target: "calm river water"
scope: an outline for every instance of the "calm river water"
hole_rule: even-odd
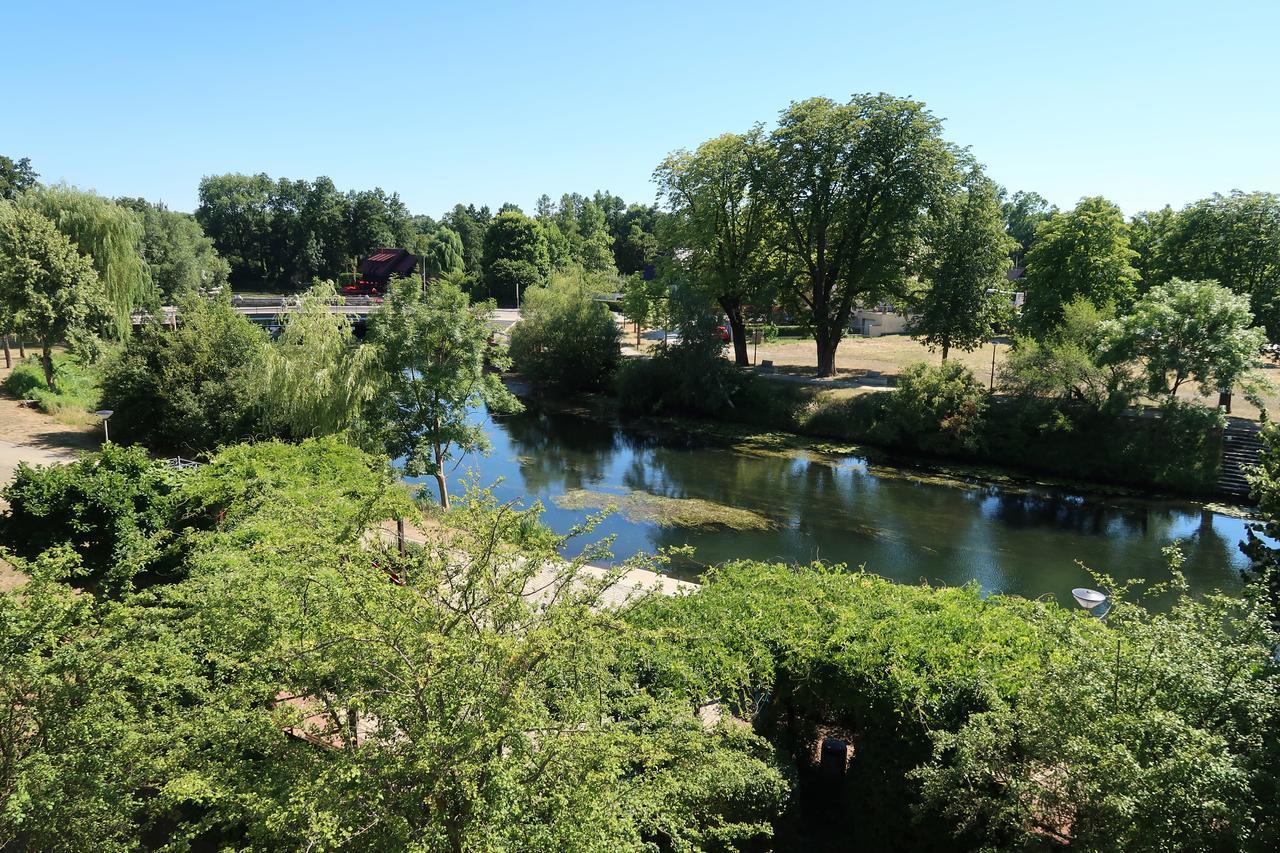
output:
[[[469,469],[487,486],[501,479],[494,492],[501,499],[540,499],[546,506],[545,522],[563,534],[593,511],[556,506],[572,490],[623,495],[635,491],[672,498],[695,498],[750,511],[772,522],[769,529],[673,528],[615,513],[596,529],[593,539],[614,535],[613,552],[619,559],[667,546],[694,545],[697,563],[709,565],[737,558],[799,562],[820,560],[857,566],[899,581],[960,585],[975,579],[983,589],[1035,597],[1048,593],[1068,602],[1070,589],[1091,581],[1076,560],[1119,578],[1165,578],[1162,547],[1181,539],[1187,559],[1184,569],[1195,591],[1240,589],[1239,571],[1248,563],[1238,549],[1247,522],[1186,502],[1086,496],[1049,488],[1018,490],[916,478],[909,470],[880,467],[858,456],[830,457],[746,453],[720,446],[698,446],[567,413],[542,410],[532,403],[524,414],[483,419],[494,449],[489,456],[468,455],[453,472],[459,484]],[[676,572],[696,576],[698,566],[689,564]]]

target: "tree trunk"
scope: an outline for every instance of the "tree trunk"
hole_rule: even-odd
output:
[[[23,337],[19,334],[18,340],[18,344],[20,359],[25,360],[26,358],[25,345]]]
[[[815,336],[817,347],[818,377],[831,377],[836,375],[836,353],[840,339],[839,333],[833,333],[825,323],[815,328]]]
[[[440,498],[440,503],[443,509],[447,511],[450,507],[449,497],[446,477],[442,470],[435,474]]]
[[[947,361],[949,352],[949,343],[945,342],[942,345],[941,355],[941,359],[944,364]]]
[[[403,518],[399,517],[396,520],[398,552],[402,557],[405,553],[405,524]]]
[[[718,302],[727,315],[734,349],[735,364],[740,367],[747,367],[750,363],[745,332],[745,322],[743,318],[739,300],[722,299]]]
[[[9,336],[7,334],[3,336],[3,349],[6,369],[12,369],[12,359]]]
[[[1227,389],[1219,391],[1219,397],[1218,406],[1223,408],[1227,414],[1231,414],[1231,405],[1232,393],[1231,389]]]
[[[50,391],[55,391],[54,376],[54,370],[51,353],[51,347],[45,344],[42,348],[41,364],[43,368],[47,386]]]

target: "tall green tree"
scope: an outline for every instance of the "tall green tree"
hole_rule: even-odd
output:
[[[29,158],[23,157],[16,161],[4,155],[0,155],[0,199],[12,200],[27,190],[36,186],[39,175],[31,165]]]
[[[192,293],[206,292],[224,287],[228,284],[229,264],[217,254],[212,242],[203,232],[193,215],[170,210],[162,203],[154,204],[140,198],[119,198],[116,203],[131,210],[141,218],[143,226],[141,252],[160,300],[165,304],[172,304],[176,296]]]
[[[1001,209],[1007,233],[1018,244],[1010,250],[1010,261],[1015,266],[1024,266],[1026,256],[1035,240],[1037,227],[1057,212],[1056,206],[1050,205],[1047,200],[1034,191],[1020,191],[1015,192],[1011,198],[1002,202]]]
[[[725,312],[731,329],[736,363],[742,367],[749,364],[745,327],[744,308],[759,298],[770,283],[766,272],[769,253],[765,240],[770,228],[769,214],[763,201],[752,192],[752,146],[757,143],[752,135],[726,134],[702,144],[695,152],[677,151],[665,158],[653,175],[673,214],[667,221],[668,241],[687,270],[689,283]]]
[[[515,211],[507,211],[497,215],[489,225],[485,233],[483,262],[485,279],[491,293],[503,301],[518,304],[520,291],[544,283],[552,268],[545,235],[537,222]]]
[[[923,277],[928,286],[917,308],[911,327],[912,333],[932,349],[939,349],[945,362],[952,347],[971,352],[993,334],[994,326],[1008,317],[1010,300],[1006,296],[1008,256],[1015,246],[1015,240],[1006,234],[995,184],[975,168],[966,176],[964,188],[943,203],[926,228]]]
[[[1178,213],[1161,245],[1159,254],[1161,282],[1173,277],[1194,280],[1211,279],[1236,292],[1248,295],[1253,313],[1273,341],[1280,340],[1280,193],[1234,191],[1226,196],[1218,194],[1190,205]]]
[[[1022,317],[1023,327],[1034,337],[1043,337],[1062,321],[1064,306],[1081,297],[1101,308],[1109,304],[1123,311],[1133,297],[1139,275],[1132,265],[1137,253],[1130,247],[1127,225],[1118,207],[1102,197],[1089,197],[1081,200],[1071,212],[1055,214],[1037,228],[1036,241],[1027,256],[1026,295]]]
[[[377,348],[383,383],[370,398],[365,415],[370,437],[394,459],[400,459],[407,476],[432,476],[436,481],[442,507],[449,508],[447,464],[456,454],[487,450],[487,440],[481,427],[471,419],[471,409],[482,404],[504,411],[519,410],[519,404],[488,366],[503,367],[508,363],[505,355],[491,344],[488,320],[495,306],[490,302],[472,305],[462,290],[446,279],[424,290],[414,279],[395,280],[384,305],[369,318],[368,341]]]
[[[1259,352],[1266,339],[1264,331],[1254,327],[1248,298],[1210,281],[1191,282],[1173,279],[1169,283],[1153,287],[1134,303],[1130,311],[1111,325],[1108,357],[1137,360],[1142,364],[1147,377],[1149,393],[1174,399],[1183,383],[1193,381],[1200,385],[1202,395],[1217,392],[1228,394],[1260,363]]]
[[[461,238],[456,232],[446,226],[441,226],[428,239],[423,248],[423,261],[429,277],[438,278],[454,272],[460,272],[465,268],[464,248]]]
[[[115,320],[114,335],[123,340],[132,329],[131,316],[133,310],[153,299],[155,292],[147,266],[141,254],[144,232],[142,220],[131,211],[95,193],[63,185],[41,187],[23,196],[19,202],[45,215],[93,264]]]
[[[548,385],[562,392],[600,389],[608,384],[620,360],[620,331],[613,314],[604,303],[594,299],[594,294],[607,287],[617,287],[615,282],[602,283],[579,269],[571,273],[554,273],[546,286],[529,290],[519,321],[510,331],[510,351],[513,367],[530,380]]]
[[[856,303],[902,288],[926,209],[943,199],[957,179],[955,153],[941,136],[941,123],[921,103],[883,95],[856,95],[843,104],[821,97],[791,104],[781,115],[776,129],[769,134],[756,157],[754,182],[779,221],[780,247],[802,271],[791,291],[810,316],[816,339],[819,376],[834,375],[836,352]]]
[[[1163,283],[1169,279],[1164,270],[1166,255],[1165,243],[1177,223],[1179,214],[1167,205],[1161,209],[1153,211],[1143,211],[1132,217],[1129,223],[1130,244],[1137,254],[1133,263],[1140,276],[1139,288],[1144,288]]]
[[[96,355],[100,335],[111,327],[109,306],[93,264],[52,221],[34,209],[0,201],[0,306],[0,316],[20,335],[36,341],[41,351],[41,361],[48,389],[55,390],[52,349],[64,341],[72,351],[91,357]]]

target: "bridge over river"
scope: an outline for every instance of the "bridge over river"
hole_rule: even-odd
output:
[[[256,323],[274,331],[279,328],[279,317],[300,310],[300,302],[297,298],[272,296],[264,297],[234,296],[232,300],[232,309]],[[330,312],[351,317],[358,334],[362,334],[369,315],[382,305],[381,297],[354,296],[337,298],[327,306]],[[133,312],[132,321],[135,328],[156,319],[168,327],[175,327],[179,321],[179,309],[175,306],[164,306],[155,314],[143,311]],[[497,308],[490,317],[490,324],[496,331],[507,331],[519,318],[518,309]]]

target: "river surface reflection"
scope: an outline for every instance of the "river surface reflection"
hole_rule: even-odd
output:
[[[1051,593],[1066,603],[1071,588],[1091,582],[1076,560],[1119,578],[1166,578],[1162,548],[1180,539],[1186,556],[1184,570],[1194,591],[1238,591],[1245,559],[1239,550],[1247,522],[1187,502],[1084,496],[1053,489],[1011,490],[988,484],[970,485],[915,477],[910,471],[869,464],[865,458],[747,453],[721,446],[703,446],[531,405],[525,414],[482,418],[494,449],[489,456],[468,455],[452,473],[458,484],[471,470],[485,486],[501,479],[494,492],[501,499],[540,499],[546,507],[545,521],[558,532],[566,532],[592,512],[558,507],[554,499],[576,489],[623,494],[635,490],[670,498],[696,498],[751,511],[774,522],[769,530],[667,527],[614,514],[596,529],[593,539],[614,535],[613,553],[620,558],[669,546],[692,545],[699,565],[709,565],[737,558],[802,562],[817,560],[854,565],[899,581],[960,585],[975,579],[983,589],[1033,597]],[[698,567],[690,563],[676,572],[695,576]]]

